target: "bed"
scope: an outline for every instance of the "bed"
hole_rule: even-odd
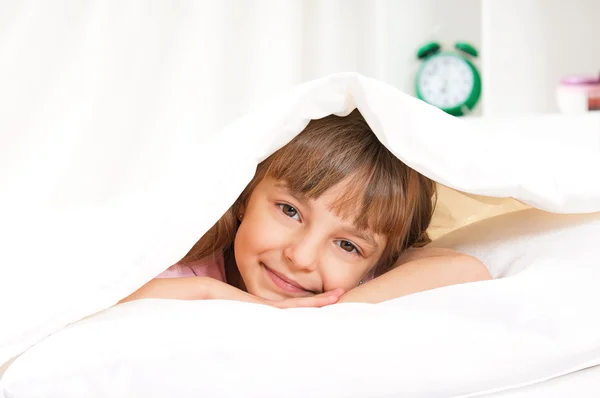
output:
[[[15,265],[1,269],[0,303],[19,303],[1,308],[0,363],[5,364],[0,381],[0,396],[7,397],[207,396],[216,397],[468,397],[558,396],[567,392],[598,391],[600,384],[593,381],[600,363],[600,319],[596,310],[600,299],[597,239],[600,234],[600,149],[555,138],[543,141],[524,133],[518,144],[468,125],[381,82],[353,73],[336,74],[301,85],[230,124],[208,144],[179,147],[164,153],[162,170],[142,184],[117,187],[106,200],[75,202],[77,185],[63,180],[52,205],[4,209],[1,240],[10,243],[0,254],[0,263]],[[434,227],[437,234],[432,246],[447,247],[476,256],[487,265],[495,280],[431,290],[379,304],[342,304],[320,309],[279,310],[261,305],[222,301],[147,300],[113,306],[180,257],[226,210],[253,175],[255,165],[300,132],[309,120],[332,114],[345,115],[357,107],[383,143],[402,161],[441,184],[443,195]],[[236,157],[217,171],[212,167],[223,152]],[[461,214],[451,197],[466,201],[467,214]],[[202,184],[188,184],[194,178]]]

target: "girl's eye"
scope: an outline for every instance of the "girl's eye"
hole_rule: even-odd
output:
[[[361,254],[357,247],[352,243],[348,241],[344,240],[340,240],[338,244],[342,249],[343,250],[349,253],[354,253],[358,255],[362,255]]]
[[[285,215],[291,218],[300,220],[299,219],[299,215],[297,209],[292,206],[288,204],[278,204],[278,206]]]

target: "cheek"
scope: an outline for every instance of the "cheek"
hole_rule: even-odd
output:
[[[363,276],[366,272],[363,266],[356,262],[346,261],[335,256],[329,256],[322,262],[321,271],[321,275],[326,290],[332,290],[336,288],[342,288],[347,291],[357,286]]]
[[[236,234],[234,245],[236,256],[236,260],[241,266],[249,256],[253,258],[264,252],[276,249],[281,245],[286,232],[269,217],[264,215],[260,217],[249,217],[242,222]]]
[[[260,249],[256,247],[254,235],[251,229],[246,222],[243,222],[238,229],[235,237],[234,244],[234,250],[236,262],[238,264],[238,268],[242,269],[247,262],[249,261],[250,257],[254,256],[251,254]]]

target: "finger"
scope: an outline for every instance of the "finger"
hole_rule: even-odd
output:
[[[288,308],[311,307],[316,307],[314,308],[322,307],[336,303],[339,299],[340,295],[328,294],[324,294],[326,293],[320,295],[302,298],[287,299],[282,301],[274,302],[273,305],[279,308]]]
[[[289,301],[289,304],[298,307],[320,307],[328,305],[333,304],[338,301],[343,293],[343,289],[335,289],[317,295],[308,297],[284,300],[285,301]]]
[[[325,292],[318,295],[316,296],[325,296],[323,295],[332,296],[338,296],[338,297],[344,294],[344,289],[340,288],[338,288],[328,291]]]

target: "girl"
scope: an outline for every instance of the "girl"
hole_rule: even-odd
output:
[[[228,211],[194,246],[181,261],[122,301],[146,298],[206,299],[231,299],[272,305],[280,308],[295,307],[318,307],[340,302],[363,302],[376,303],[420,291],[448,285],[488,279],[490,275],[484,265],[475,258],[447,250],[422,248],[430,241],[426,233],[434,209],[435,183],[401,162],[378,140],[358,110],[345,117],[329,116],[312,122],[289,143],[258,165],[255,176]]]

